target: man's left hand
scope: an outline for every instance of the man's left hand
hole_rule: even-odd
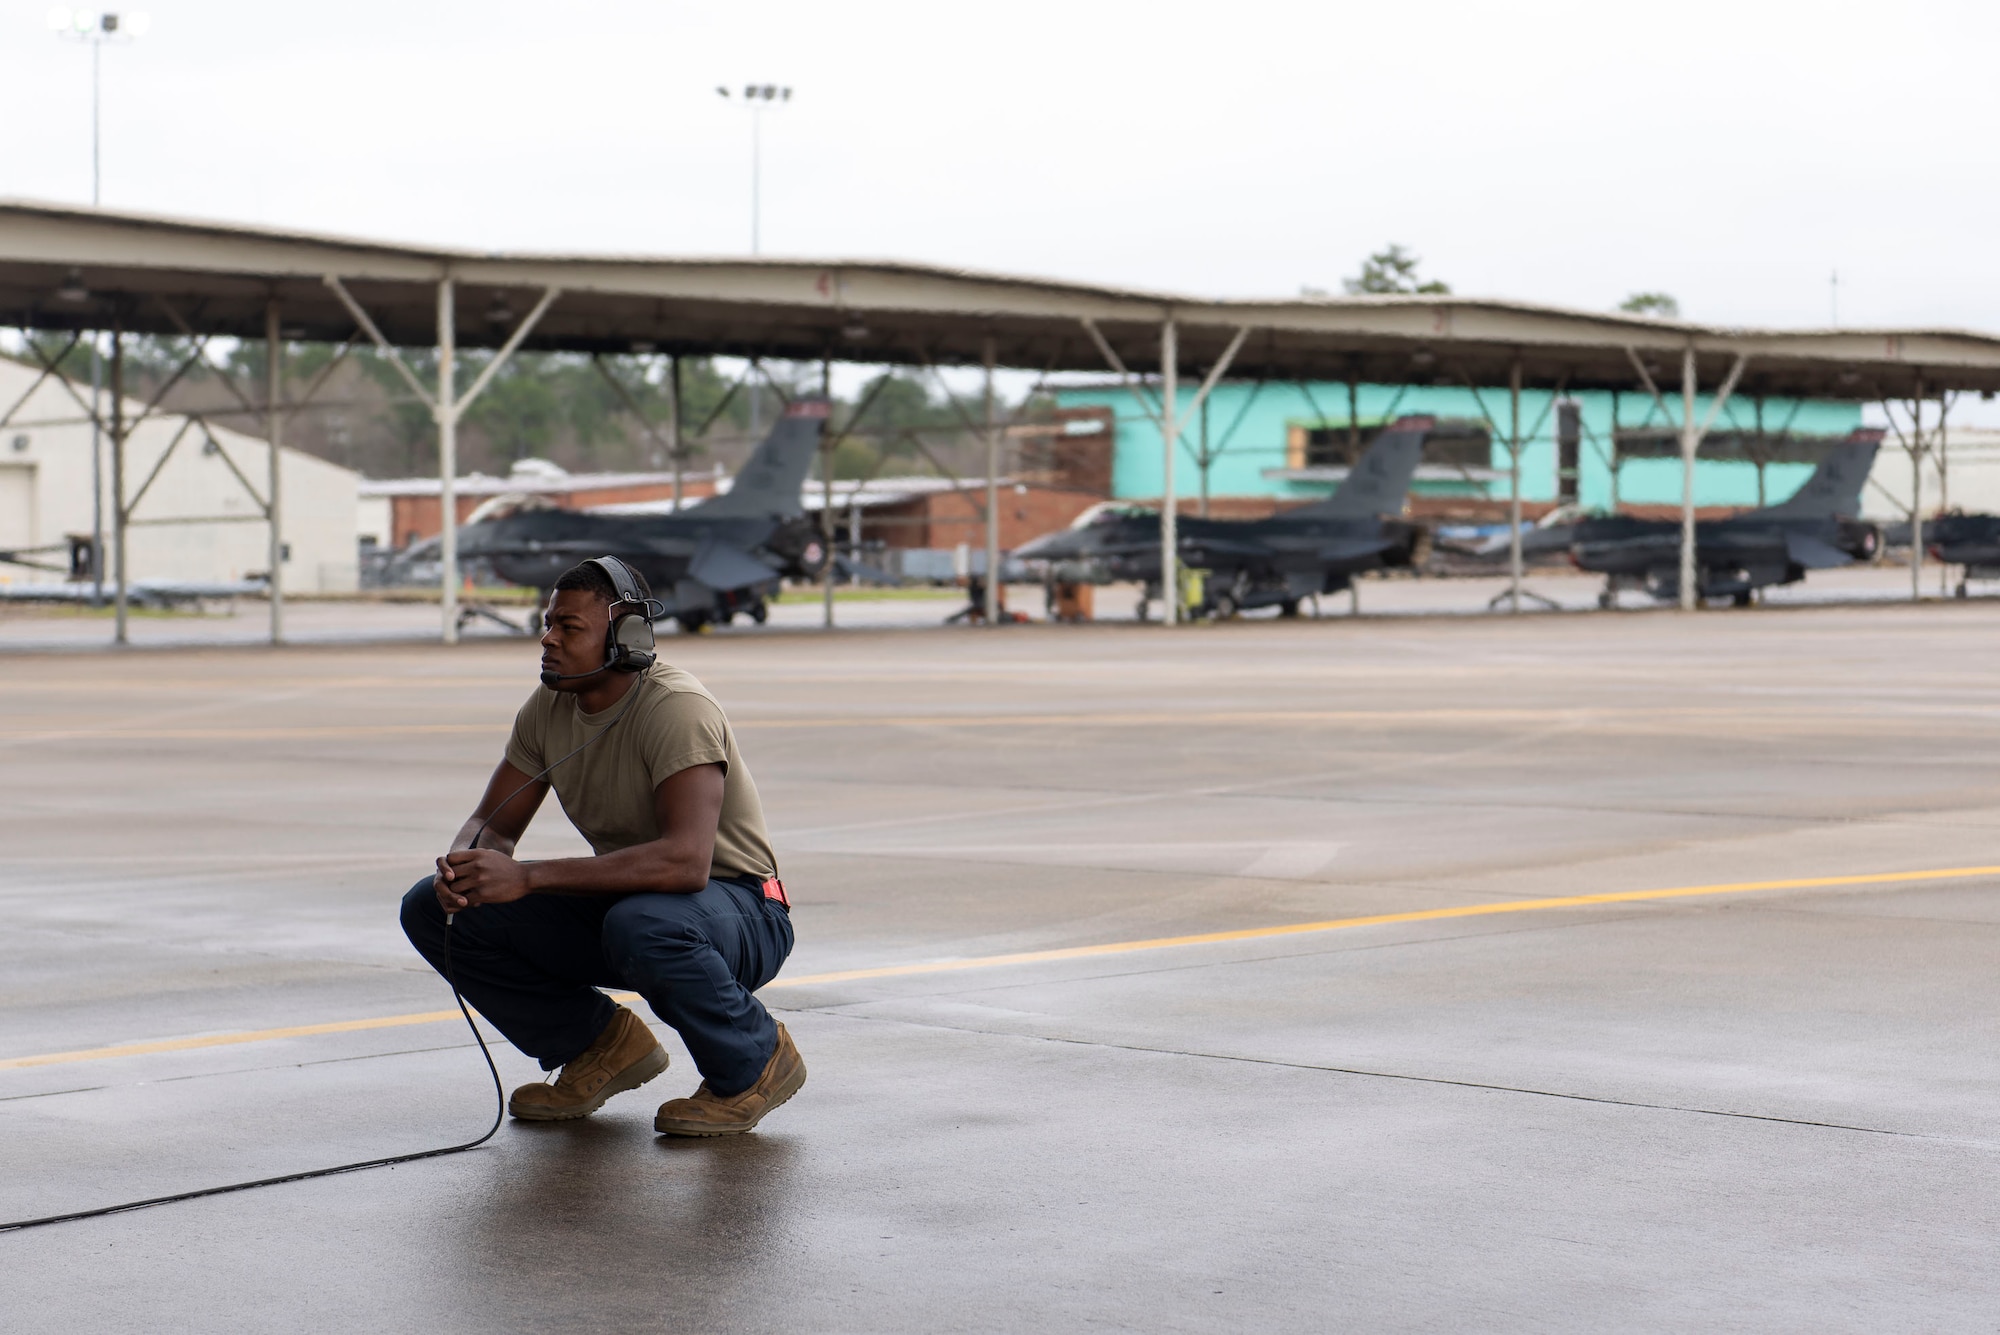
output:
[[[472,905],[505,903],[521,899],[531,892],[527,867],[506,854],[490,849],[467,849],[450,852],[445,859],[455,873],[450,885],[454,892],[466,898]]]

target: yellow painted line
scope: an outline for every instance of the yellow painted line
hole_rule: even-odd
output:
[[[126,1044],[0,1060],[0,1069],[16,1069],[120,1057],[145,1055],[311,1036],[426,1024],[460,1017],[455,1009],[329,1023],[217,1034]]]
[[[1766,891],[2000,876],[2000,866],[1735,883],[1474,904],[1292,924],[906,965],[842,971],[775,980],[766,987],[801,986],[1123,954],[1140,951],[1335,931],[1362,927],[1705,896]]]
[[[1227,931],[812,974],[774,980],[766,988],[783,988],[945,973],[1002,966],[1099,957],[1188,946],[1275,938],[1364,927],[1757,892],[2000,877],[2000,865],[1742,882],[1483,903]],[[366,1019],[171,1039],[1,1059],[0,1069],[15,1069],[293,1038],[435,1023],[459,1018],[456,1009]],[[610,995],[623,1002],[638,1001],[637,993],[619,992]]]

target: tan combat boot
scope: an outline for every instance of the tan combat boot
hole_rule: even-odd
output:
[[[589,1048],[564,1066],[554,1083],[532,1083],[516,1089],[509,1100],[509,1112],[516,1118],[526,1120],[564,1120],[588,1116],[615,1094],[638,1087],[667,1068],[670,1056],[636,1013],[622,1006]]]
[[[663,1134],[706,1137],[735,1134],[751,1130],[771,1111],[793,1096],[806,1083],[806,1068],[783,1023],[778,1023],[776,1049],[757,1081],[747,1090],[726,1098],[715,1095],[704,1082],[691,1097],[672,1100],[660,1106],[655,1121],[655,1130]]]

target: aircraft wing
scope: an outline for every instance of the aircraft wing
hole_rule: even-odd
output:
[[[1208,536],[1184,539],[1181,546],[1207,554],[1249,558],[1269,558],[1274,552],[1272,545],[1262,541],[1246,541]],[[1157,549],[1158,544],[1154,543],[1148,550]]]
[[[1106,542],[1075,553],[1066,559],[1082,559],[1082,560],[1139,556],[1158,554],[1161,542],[1155,538],[1149,541],[1117,542]]]
[[[1788,533],[1785,538],[1786,553],[1792,562],[1809,569],[1835,568],[1852,564],[1854,559],[1851,555],[1815,537],[1801,533]]]
[[[777,576],[776,570],[745,551],[711,536],[703,541],[695,554],[688,570],[689,577],[713,589],[733,589],[767,582]]]
[[[1317,549],[1314,554],[1317,560],[1333,563],[1363,559],[1380,553],[1390,546],[1389,541],[1381,537],[1347,539],[1329,543]]]

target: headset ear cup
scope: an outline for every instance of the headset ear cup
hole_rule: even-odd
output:
[[[613,627],[611,653],[612,666],[627,671],[643,670],[654,662],[656,641],[653,625],[642,616],[629,614],[618,618]]]

